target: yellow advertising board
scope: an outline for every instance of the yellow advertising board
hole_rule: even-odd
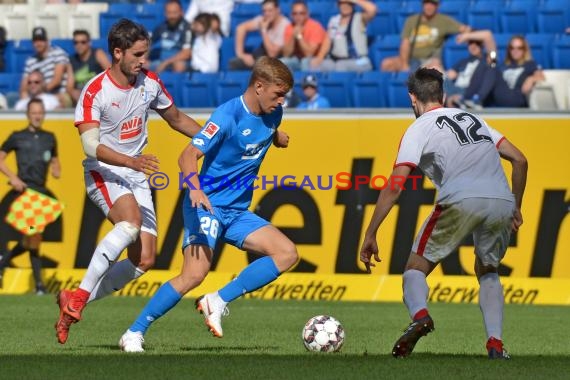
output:
[[[281,228],[297,245],[302,259],[293,270],[293,275],[312,275],[334,276],[349,274],[367,277],[358,259],[358,249],[384,179],[389,176],[401,136],[413,119],[412,114],[379,114],[371,113],[337,114],[313,114],[289,113],[280,127],[290,135],[290,146],[286,149],[272,148],[267,155],[258,177],[251,209]],[[529,116],[490,114],[485,116],[488,123],[501,132],[524,152],[529,161],[529,173],[523,208],[524,223],[519,233],[511,239],[510,246],[500,271],[503,276],[521,279],[533,277],[560,279],[570,279],[570,224],[567,217],[570,204],[570,155],[566,144],[570,140],[569,115],[551,116],[547,115]],[[62,235],[60,241],[51,241],[49,235],[42,247],[43,256],[58,270],[86,268],[96,244],[111,226],[86,197],[81,162],[84,156],[71,114],[51,115],[44,127],[57,135],[63,177],[59,180],[49,179],[48,186],[65,206],[62,221]],[[158,220],[158,256],[155,269],[178,271],[182,262],[180,247],[182,234],[180,178],[176,158],[189,141],[172,130],[160,119],[153,118],[150,122],[149,145],[144,152],[156,154],[160,158],[161,174],[151,178],[156,188],[155,201]],[[375,275],[394,275],[401,274],[415,234],[431,210],[435,197],[434,187],[426,178],[418,177],[406,183],[408,188],[380,230],[379,243],[382,261],[375,269]],[[473,273],[473,244],[467,241],[435,270],[433,276],[468,275]],[[236,273],[255,257],[225,244],[216,254],[212,270],[222,276]],[[0,140],[4,141],[11,131],[25,128],[25,117],[15,116],[1,120]],[[0,181],[0,199],[10,190],[6,181]],[[17,267],[28,267],[27,256],[14,260]],[[207,114],[192,115],[204,123]],[[510,165],[505,162],[505,170],[510,177]],[[15,167],[12,153],[8,162]]]

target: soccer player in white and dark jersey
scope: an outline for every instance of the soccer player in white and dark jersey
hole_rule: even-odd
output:
[[[403,276],[404,301],[413,321],[391,350],[394,357],[404,357],[410,354],[418,340],[433,330],[435,326],[427,310],[428,285],[425,278],[443,259],[456,249],[465,237],[472,233],[475,246],[475,271],[480,286],[479,301],[488,337],[486,348],[490,358],[508,358],[501,339],[502,332],[503,290],[496,270],[506,251],[511,231],[516,231],[522,223],[521,204],[526,183],[527,159],[516,147],[479,117],[459,109],[443,108],[443,75],[435,69],[420,68],[409,76],[408,90],[416,120],[406,131],[402,139],[389,185],[380,194],[360,252],[360,258],[369,273],[373,258],[379,263],[377,238],[378,229],[399,197],[403,178],[407,177],[414,167],[418,167],[436,186],[438,193],[435,207],[416,237]],[[500,162],[501,157],[512,163],[512,192],[509,186]]]
[[[85,275],[78,289],[72,292],[67,290],[60,292],[57,299],[60,309],[60,315],[55,327],[59,343],[66,343],[70,325],[81,319],[81,312],[88,301],[100,298],[122,287],[131,280],[137,278],[153,265],[156,253],[156,218],[150,190],[145,175],[158,170],[158,160],[154,155],[142,154],[148,138],[147,130],[148,112],[153,109],[175,130],[189,137],[199,132],[200,126],[197,122],[178,110],[169,94],[156,74],[143,69],[149,50],[149,36],[144,27],[129,20],[123,18],[111,28],[108,38],[108,48],[113,60],[111,68],[98,75],[85,85],[79,99],[75,114],[75,124],[78,129],[87,159],[83,162],[87,192],[91,200],[103,211],[114,227],[97,246]],[[121,252],[128,247],[128,259],[115,263]]]
[[[188,188],[183,207],[184,225],[183,253],[184,259],[181,273],[161,286],[120,340],[119,345],[125,352],[142,352],[145,333],[151,324],[175,306],[186,293],[200,285],[209,271],[215,246],[220,241],[224,241],[241,249],[258,253],[264,256],[248,265],[237,277],[217,292],[208,294],[196,300],[197,308],[204,314],[206,323],[215,336],[222,337],[221,318],[228,303],[275,280],[278,276],[296,263],[298,256],[294,243],[267,221],[248,210],[252,200],[253,184],[265,155],[272,144],[281,147],[287,147],[289,138],[285,133],[278,131],[283,112],[282,106],[286,95],[293,85],[293,77],[286,65],[278,59],[263,56],[254,64],[248,87],[243,95],[230,100],[217,108],[204,127],[181,154],[179,161],[181,171],[188,180]],[[204,162],[198,177],[198,160],[204,156]]]

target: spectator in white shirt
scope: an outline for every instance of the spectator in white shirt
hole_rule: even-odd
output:
[[[186,20],[191,23],[200,13],[214,13],[218,15],[221,21],[221,28],[222,32],[225,36],[229,36],[230,32],[230,19],[231,13],[234,7],[234,0],[192,0],[189,7],[186,12],[185,17]]]
[[[42,100],[46,111],[49,111],[62,108],[62,106],[57,95],[51,94],[45,92],[45,82],[43,74],[39,70],[35,70],[27,76],[27,87],[29,96],[18,101],[13,109],[20,111],[26,111],[29,101],[33,98],[38,98]]]
[[[198,72],[209,73],[218,72],[219,68],[220,53],[220,49],[222,42],[222,36],[217,32],[212,30],[212,21],[216,16],[206,13],[200,13],[194,20],[191,25],[193,35],[191,69]]]

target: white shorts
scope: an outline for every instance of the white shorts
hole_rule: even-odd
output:
[[[142,222],[141,231],[147,232],[157,237],[157,226],[155,210],[149,185],[144,173],[138,172],[128,168],[105,165],[95,160],[83,160],[84,171],[84,175],[88,196],[103,212],[107,216],[110,210],[118,198],[126,194],[132,194],[139,205],[142,218]]]
[[[509,242],[515,205],[512,201],[488,198],[468,198],[459,202],[446,205],[437,204],[434,209],[421,228],[413,244],[412,251],[434,263],[440,262],[458,247],[466,236],[472,233],[475,247],[475,253],[484,265],[497,267],[504,256]]]

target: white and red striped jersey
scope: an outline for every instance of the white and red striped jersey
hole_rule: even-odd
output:
[[[437,203],[452,203],[462,199],[475,197],[514,200],[501,164],[498,148],[504,138],[500,133],[488,126],[486,122],[477,116],[456,108],[437,108],[423,114],[407,129],[401,141],[397,158],[394,166],[406,165],[419,168],[434,184],[438,191]]]
[[[142,70],[137,76],[134,85],[124,88],[113,81],[109,74],[109,69],[92,78],[84,87],[75,109],[75,126],[85,123],[98,123],[100,130],[100,143],[118,152],[131,156],[140,155],[147,143],[148,133],[147,129],[148,113],[149,109],[166,109],[173,104],[172,98],[156,74],[150,71]]]

